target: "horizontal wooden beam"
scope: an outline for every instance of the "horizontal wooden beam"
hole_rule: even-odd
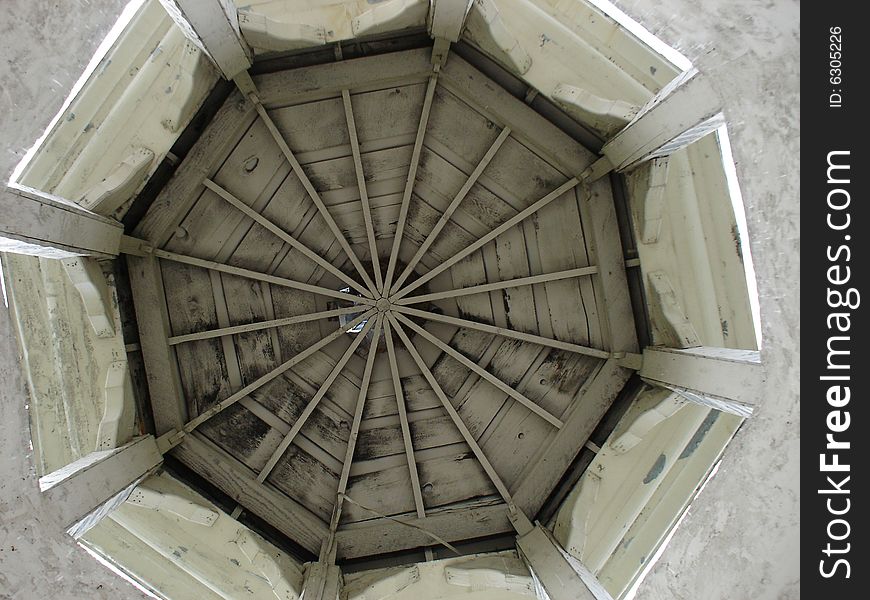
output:
[[[533,530],[517,538],[517,547],[521,556],[527,563],[546,592],[549,600],[613,600],[592,572],[579,561],[570,556],[545,528],[538,524]]]
[[[683,349],[649,347],[644,350],[640,376],[649,383],[671,389],[689,400],[743,417],[750,417],[762,398],[764,378],[759,351],[706,347]]]
[[[4,190],[0,188],[0,252],[7,252],[39,256],[56,259],[87,255],[105,258],[115,257],[119,252],[121,236],[123,232],[123,226],[113,219],[96,214],[66,199],[23,186],[11,185]]]
[[[394,305],[394,311],[431,321],[440,322],[459,327],[463,327],[531,343],[598,358],[611,358],[611,353],[601,350],[532,334],[512,330],[492,325],[484,324],[456,317]]]
[[[508,507],[501,502],[487,501],[439,509],[430,510],[424,519],[416,518],[413,514],[396,516],[394,520],[379,518],[338,529],[336,536],[338,559],[349,559],[420,547],[431,546],[436,543],[429,532],[449,542],[464,540],[514,531],[510,521]],[[397,520],[411,525],[400,524]]]
[[[303,506],[268,485],[257,482],[255,473],[238,460],[198,433],[185,435],[181,444],[175,447],[171,454],[188,467],[229,496],[246,510],[258,516],[282,533],[316,555],[319,550],[321,542],[328,534],[328,527],[323,521]]]
[[[213,61],[226,79],[230,80],[252,66],[253,53],[241,35],[238,20],[238,12],[234,0],[159,0],[169,15],[186,36],[204,51]]]
[[[416,304],[457,297],[529,285],[533,285],[553,281],[596,274],[599,269],[594,266],[585,267],[509,280],[472,286],[466,288],[456,289],[397,299],[396,304],[403,305]]]
[[[627,170],[648,159],[666,155],[693,142],[718,128],[724,121],[721,116],[722,108],[720,99],[708,80],[693,69],[680,75],[659,92],[638,114],[633,120],[602,148],[602,152],[617,171]]]
[[[348,90],[352,93],[369,89],[383,89],[397,85],[404,85],[426,81],[432,72],[429,48],[424,48],[373,56],[339,61],[334,63],[287,70],[253,77],[260,100],[266,107],[270,108],[340,96],[342,90]]]
[[[73,525],[98,509],[105,503],[138,481],[162,463],[163,459],[153,436],[147,435],[138,438],[119,448],[93,452],[39,479],[39,485],[50,511],[56,515],[64,528]]]

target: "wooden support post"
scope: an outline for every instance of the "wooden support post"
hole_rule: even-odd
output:
[[[11,185],[0,191],[0,251],[59,259],[80,256],[91,256],[109,258],[118,255],[123,227],[115,220],[96,214],[66,199],[23,186]]]
[[[431,4],[429,23],[429,35],[435,40],[433,51],[432,62],[438,67],[445,65],[450,44],[459,41],[469,11],[473,3],[473,0],[434,0]]]
[[[252,52],[241,35],[238,19],[238,12],[233,0],[160,0],[167,12],[188,38],[204,51],[210,57],[226,79],[231,80],[240,73],[247,70],[252,64]]]
[[[341,571],[339,567],[321,562],[313,562],[306,565],[305,577],[302,596],[305,600],[338,600],[340,596],[343,585],[343,579]]]
[[[126,500],[126,496],[118,498],[119,493],[132,491],[133,485],[137,483],[153,469],[162,463],[162,456],[152,435],[140,437],[121,447],[109,450],[93,452],[70,464],[40,478],[39,485],[50,508],[63,527],[70,527],[84,520],[94,513],[104,516],[108,511],[99,510],[110,501],[117,500],[109,509]],[[88,519],[91,526],[99,519]]]
[[[631,122],[603,147],[602,152],[617,171],[627,170],[646,160],[667,155],[693,142],[719,127],[724,122],[721,114],[722,108],[718,95],[707,80],[693,69],[677,77],[657,94],[638,114]]]
[[[603,587],[597,579],[582,563],[570,556],[552,536],[549,532],[538,524],[529,532],[516,538],[518,551],[546,592],[550,600],[612,600],[611,596]]]
[[[743,417],[750,417],[759,402],[764,381],[759,351],[704,347],[681,349],[650,347],[644,350],[640,376],[648,383],[670,389],[688,400]]]

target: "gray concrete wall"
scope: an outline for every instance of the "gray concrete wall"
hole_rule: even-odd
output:
[[[8,310],[0,303],[0,504],[0,598],[32,599],[53,598],[57,600],[143,598],[142,594],[95,561],[64,534],[42,505],[31,455],[29,423],[25,407],[28,400],[18,361],[18,349]],[[41,0],[4,0],[0,20],[0,56],[0,139],[3,145],[0,155],[0,177],[5,183],[14,167],[59,110],[66,96],[122,10],[126,0],[75,0],[68,2]]]
[[[758,278],[763,334],[762,358],[768,375],[762,408],[740,431],[726,451],[719,472],[702,493],[637,595],[643,599],[766,600],[799,598],[799,421],[799,295],[799,147],[799,2],[791,0],[643,0],[616,4],[662,39],[683,52],[703,72],[712,77],[724,101],[738,175],[746,205],[751,242]]]

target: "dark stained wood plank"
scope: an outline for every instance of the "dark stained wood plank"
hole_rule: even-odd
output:
[[[234,458],[197,433],[185,435],[183,442],[173,450],[172,454],[187,466],[223,491],[246,509],[262,518],[271,525],[310,551],[316,553],[328,531],[326,524],[313,513],[270,486],[259,484],[254,473]]]

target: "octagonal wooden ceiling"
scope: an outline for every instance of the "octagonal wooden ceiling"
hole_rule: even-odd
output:
[[[186,465],[306,549],[338,559],[372,555],[511,531],[508,503],[532,519],[629,375],[609,351],[629,344],[634,335],[609,182],[581,186],[577,176],[595,160],[590,152],[455,55],[435,74],[426,48],[254,77],[261,104],[231,95],[150,209],[135,233],[155,246],[152,258],[130,258],[131,278],[158,434],[182,428],[187,434],[173,453]]]

